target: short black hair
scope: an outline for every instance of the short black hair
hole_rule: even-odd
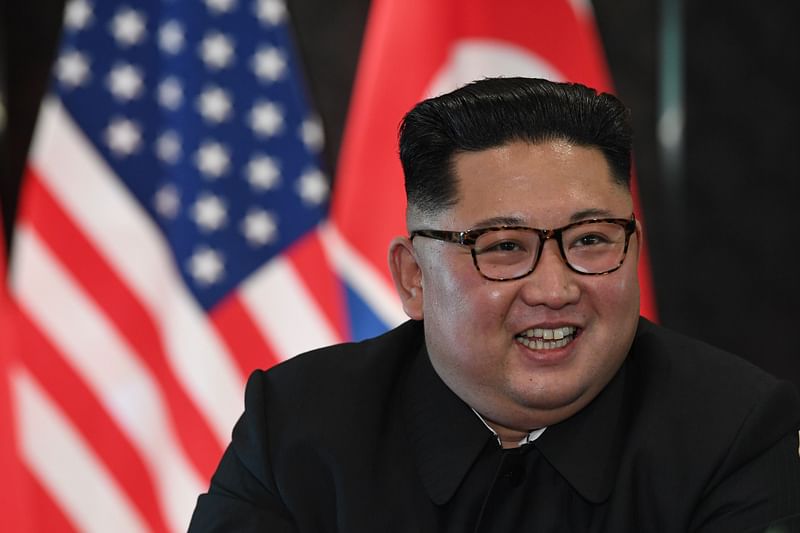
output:
[[[595,147],[602,151],[614,178],[620,185],[630,188],[632,130],[629,120],[630,112],[615,96],[575,83],[561,83],[535,78],[510,77],[506,78],[487,78],[470,83],[452,92],[419,102],[404,118],[399,129],[399,151],[405,177],[405,187],[409,208],[426,213],[435,213],[455,204],[457,196],[452,157],[459,153],[485,150],[516,141],[524,141],[534,144],[555,140],[563,140],[583,147]]]

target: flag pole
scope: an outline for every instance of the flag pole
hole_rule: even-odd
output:
[[[685,156],[685,122],[686,116],[685,101],[684,44],[683,11],[682,0],[661,0],[660,7],[659,77],[657,140],[666,212],[670,214],[671,247],[673,252],[678,252],[677,248],[683,240],[688,222],[685,204],[686,197]]]

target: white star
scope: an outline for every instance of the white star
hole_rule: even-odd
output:
[[[202,174],[209,179],[213,179],[218,178],[227,173],[230,165],[230,157],[227,148],[218,142],[212,141],[205,141],[200,147],[195,154],[195,163]]]
[[[84,85],[91,76],[87,57],[83,53],[73,50],[70,51],[66,51],[60,55],[55,66],[56,76],[64,88],[71,89]]]
[[[234,59],[234,53],[232,40],[228,37],[218,32],[209,32],[204,37],[199,46],[199,53],[207,68],[213,70],[217,70],[228,67]]]
[[[208,232],[217,230],[225,224],[227,219],[227,207],[220,197],[212,194],[205,193],[198,198],[192,207],[191,214],[193,219],[201,231]]]
[[[303,203],[310,205],[319,205],[327,199],[330,188],[324,174],[315,168],[309,168],[297,180],[297,192],[303,200]]]
[[[116,155],[120,157],[125,157],[130,155],[138,150],[141,144],[141,131],[139,126],[134,122],[130,120],[122,118],[114,118],[107,127],[104,134],[106,143],[111,151]]]
[[[311,205],[320,205],[327,199],[329,191],[329,184],[324,174],[317,169],[312,168],[305,171],[298,179],[297,186],[297,190],[304,203]]]
[[[159,31],[159,46],[163,51],[172,55],[175,55],[181,52],[185,44],[185,36],[183,27],[177,20],[172,20],[163,24]]]
[[[156,141],[155,149],[157,155],[161,161],[170,164],[175,164],[180,160],[182,153],[181,139],[178,133],[172,129],[161,134]]]
[[[279,133],[283,128],[284,124],[283,113],[280,107],[274,103],[267,101],[257,101],[252,108],[248,117],[249,124],[254,133],[261,137],[270,137]]]
[[[180,107],[183,101],[183,89],[180,81],[176,78],[171,76],[163,80],[159,85],[157,91],[157,98],[160,105],[165,108],[174,111]]]
[[[241,229],[250,245],[255,246],[262,246],[274,241],[277,237],[277,225],[275,217],[272,213],[259,209],[251,209],[244,218],[241,225]]]
[[[196,105],[199,112],[207,122],[218,124],[229,119],[232,110],[232,106],[230,96],[228,92],[218,87],[207,87],[198,97],[196,101]]]
[[[217,15],[225,13],[232,11],[236,4],[236,0],[205,0],[206,7],[212,14]]]
[[[208,286],[218,282],[224,276],[224,261],[220,253],[206,246],[201,246],[196,248],[188,263],[188,269],[197,284],[203,286]]]
[[[64,18],[64,27],[71,31],[78,31],[84,29],[93,22],[93,15],[92,6],[85,0],[70,0],[65,7]]]
[[[305,145],[311,152],[316,153],[320,152],[324,144],[324,132],[321,122],[318,117],[309,117],[301,123],[299,135]]]
[[[138,44],[142,41],[146,33],[145,28],[146,20],[142,14],[128,7],[122,7],[116,14],[111,22],[111,32],[118,44],[124,48]]]
[[[268,82],[273,82],[278,80],[285,75],[287,67],[287,61],[284,53],[279,49],[275,47],[261,47],[254,55],[251,60],[251,67],[256,75],[261,81]]]
[[[156,211],[163,217],[169,219],[174,219],[177,215],[180,209],[180,197],[176,187],[172,184],[166,184],[159,188],[154,197],[154,206]]]
[[[287,11],[286,6],[283,0],[257,0],[254,7],[256,15],[260,22],[266,25],[275,26],[283,22],[287,16]]]
[[[106,80],[107,86],[116,100],[123,102],[127,102],[139,97],[143,89],[142,71],[133,65],[127,64],[118,64],[113,67]]]
[[[247,163],[246,170],[247,180],[254,189],[261,191],[269,190],[275,187],[280,180],[280,171],[278,163],[274,158],[264,155],[257,154]]]

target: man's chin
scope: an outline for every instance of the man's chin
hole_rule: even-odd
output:
[[[516,417],[516,424],[521,424],[529,429],[555,424],[568,418],[584,407],[598,394],[602,387],[594,391],[590,387],[582,386],[575,386],[569,387],[562,384],[541,385],[533,394],[530,389],[517,392],[514,399],[518,407]]]

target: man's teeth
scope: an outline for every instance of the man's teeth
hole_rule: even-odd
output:
[[[566,345],[572,340],[577,328],[570,326],[564,326],[564,327],[552,329],[540,328],[533,328],[529,329],[517,336],[517,340],[522,344],[532,349],[549,349],[560,348]]]

